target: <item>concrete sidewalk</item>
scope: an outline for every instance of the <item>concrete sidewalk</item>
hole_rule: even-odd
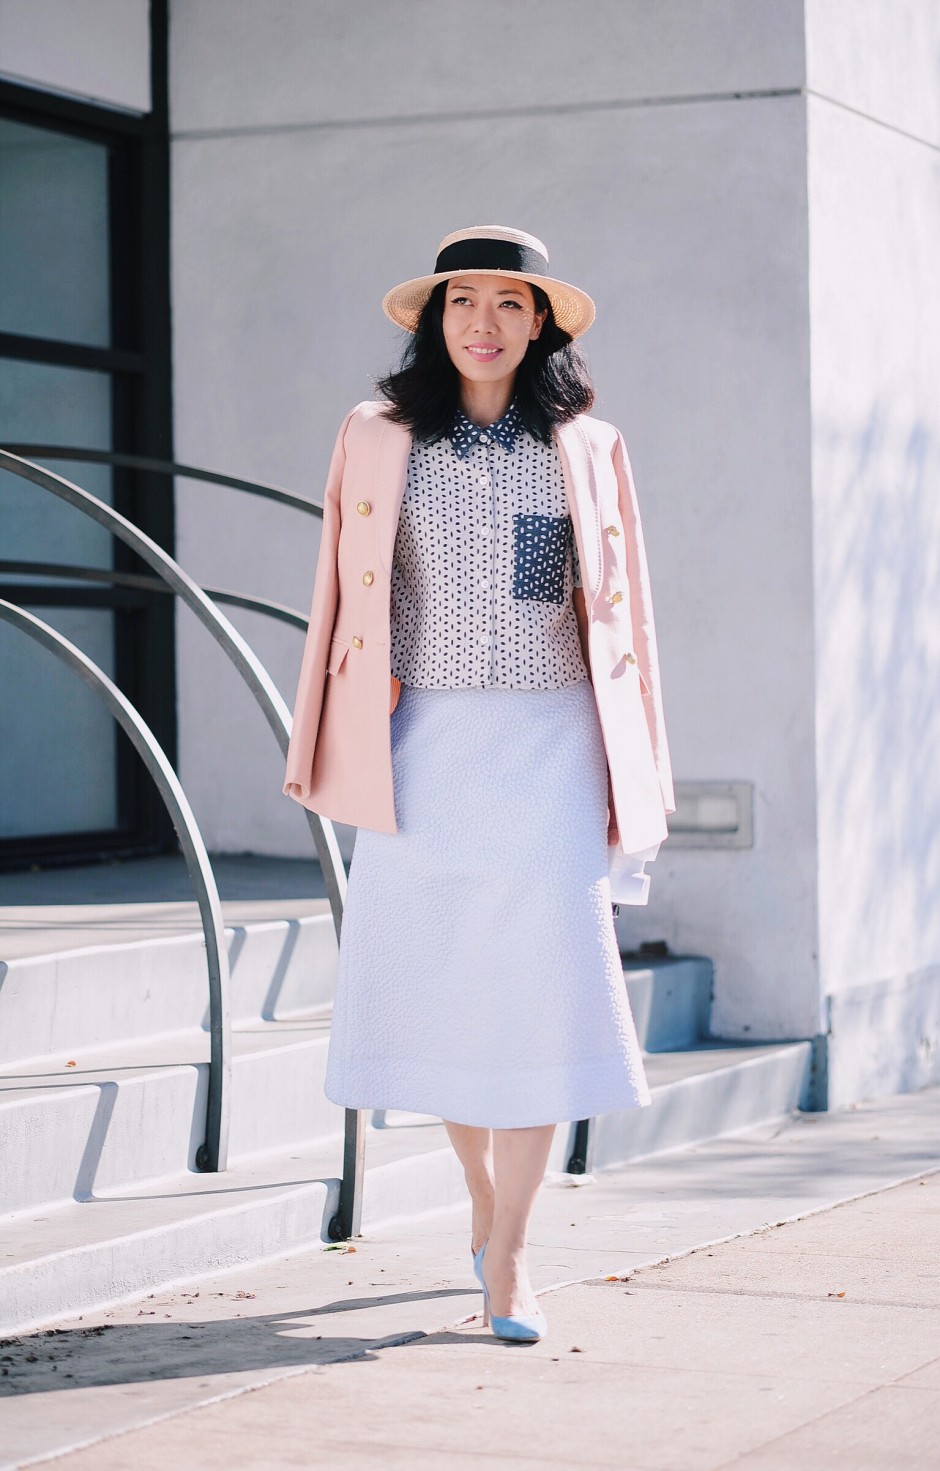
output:
[[[549,1182],[541,1195],[532,1260],[551,1329],[544,1343],[527,1347],[502,1345],[469,1316],[480,1306],[469,1268],[466,1214],[461,1211],[359,1240],[354,1251],[313,1251],[221,1276],[0,1345],[0,1438],[6,1466],[34,1464],[58,1455],[69,1471],[178,1467],[266,1468],[328,1464],[345,1468],[525,1466],[618,1467],[620,1471],[798,1468],[809,1458],[825,1471],[936,1467],[940,1384],[940,1175],[894,1183],[939,1167],[940,1089],[830,1115],[802,1117],[778,1128],[643,1162],[577,1189]]]

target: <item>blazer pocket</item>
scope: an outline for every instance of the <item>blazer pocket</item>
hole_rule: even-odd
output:
[[[334,637],[331,641],[329,657],[327,665],[327,673],[333,675],[339,672],[345,660],[349,647],[347,643]]]

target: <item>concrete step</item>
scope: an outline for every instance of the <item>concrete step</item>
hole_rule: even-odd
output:
[[[0,963],[0,1068],[46,1058],[56,1065],[127,1039],[142,1040],[207,1029],[205,947],[194,904],[161,904],[63,907],[47,910],[42,928],[2,933],[8,958]],[[232,1023],[300,1017],[331,1004],[338,951],[326,901],[267,901],[223,904],[231,977]],[[624,972],[641,1046],[650,1051],[677,1050],[706,1036],[712,984],[712,963],[700,957],[669,957],[650,961],[624,960]]]
[[[209,1036],[193,1027],[128,1041],[119,1032],[135,1020],[129,999],[146,973],[147,997],[136,996],[146,1021],[169,1023],[168,998],[179,1000],[197,989],[189,972],[195,936],[95,951],[98,969],[85,967],[88,951],[62,957],[59,974],[51,963],[35,968],[49,980],[41,1004],[50,1031],[74,1036],[78,998],[104,973],[116,982],[101,998],[104,1037],[93,1046],[73,1047],[74,1056],[57,1055],[4,1066],[0,1075],[0,1211],[13,1213],[192,1170],[204,1130]],[[343,1113],[324,1099],[322,1089],[329,1033],[329,1010],[325,1006],[318,1015],[295,1019],[243,1021],[234,1031],[230,1160],[341,1134]],[[654,1051],[684,1047],[697,1039],[710,992],[710,964],[694,957],[626,969],[625,977],[642,1045]],[[262,980],[252,988],[240,983],[239,1005],[254,1006],[271,993],[271,975],[280,973],[290,1002],[299,1003],[301,983],[310,992],[310,969],[324,945],[320,919],[267,923],[240,933],[241,956],[232,976],[261,972]],[[36,1018],[38,987],[27,982],[18,997],[15,984],[9,997]],[[292,925],[289,960],[284,958],[285,923]],[[97,1009],[90,1006],[82,1014],[89,1023]],[[126,987],[117,979],[124,967]]]
[[[0,1226],[0,1332],[18,1331],[104,1302],[121,1300],[212,1269],[258,1260],[323,1241],[336,1206],[342,1146],[338,1140],[242,1160],[222,1176],[186,1174],[167,1181],[111,1190],[96,1189],[94,1198],[8,1217]],[[710,1045],[679,1053],[651,1055],[647,1061],[654,1102],[648,1110],[600,1118],[594,1125],[594,1168],[740,1129],[787,1114],[798,1105],[809,1069],[809,1044],[797,1043],[753,1047]],[[367,1232],[396,1219],[412,1220],[464,1200],[463,1175],[439,1122],[419,1116],[386,1113],[368,1130],[363,1229]],[[558,1126],[549,1169],[562,1171],[570,1152],[572,1128]]]
[[[0,964],[0,1068],[29,1059],[69,1060],[124,1039],[140,1040],[207,1028],[208,997],[205,946],[194,904],[169,904],[58,907],[53,918],[45,908],[41,927],[33,931],[11,921],[2,934],[6,957]],[[231,979],[232,1022],[281,1019],[310,1013],[332,1003],[337,955],[335,935],[326,900],[223,904]]]
[[[205,1135],[208,1037],[199,1031],[138,1043],[116,1043],[79,1056],[76,1067],[25,1064],[0,1076],[0,1212],[19,1212],[176,1175],[195,1168],[195,1152]],[[323,1085],[329,1036],[329,1012],[301,1021],[258,1022],[234,1031],[230,1146],[230,1161],[342,1136],[344,1112],[324,1098]]]
[[[756,1045],[712,1041],[678,1052],[647,1055],[646,1070],[653,1100],[649,1108],[602,1115],[592,1123],[592,1168],[607,1168],[655,1153],[684,1147],[784,1117],[809,1105],[812,1049],[810,1041]]]
[[[710,961],[702,957],[669,956],[647,960],[624,957],[623,964],[625,981],[640,1044],[646,1052],[671,1052],[692,1046],[707,1037],[713,982],[713,967]]]

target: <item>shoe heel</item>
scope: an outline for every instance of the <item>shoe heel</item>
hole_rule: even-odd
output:
[[[485,1246],[485,1242],[478,1252],[473,1254],[473,1268],[483,1292],[483,1328],[490,1327],[489,1296],[482,1273],[482,1263]]]
[[[494,1336],[510,1342],[533,1343],[547,1336],[547,1323],[543,1313],[537,1308],[533,1314],[526,1316],[491,1317],[489,1303],[489,1294],[483,1274],[484,1245],[474,1257],[474,1270],[482,1288],[484,1299],[484,1327],[491,1327]]]

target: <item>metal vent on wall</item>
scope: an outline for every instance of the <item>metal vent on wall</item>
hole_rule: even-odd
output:
[[[667,818],[670,846],[744,848],[753,846],[753,784],[748,782],[697,781],[675,783],[676,812]]]

